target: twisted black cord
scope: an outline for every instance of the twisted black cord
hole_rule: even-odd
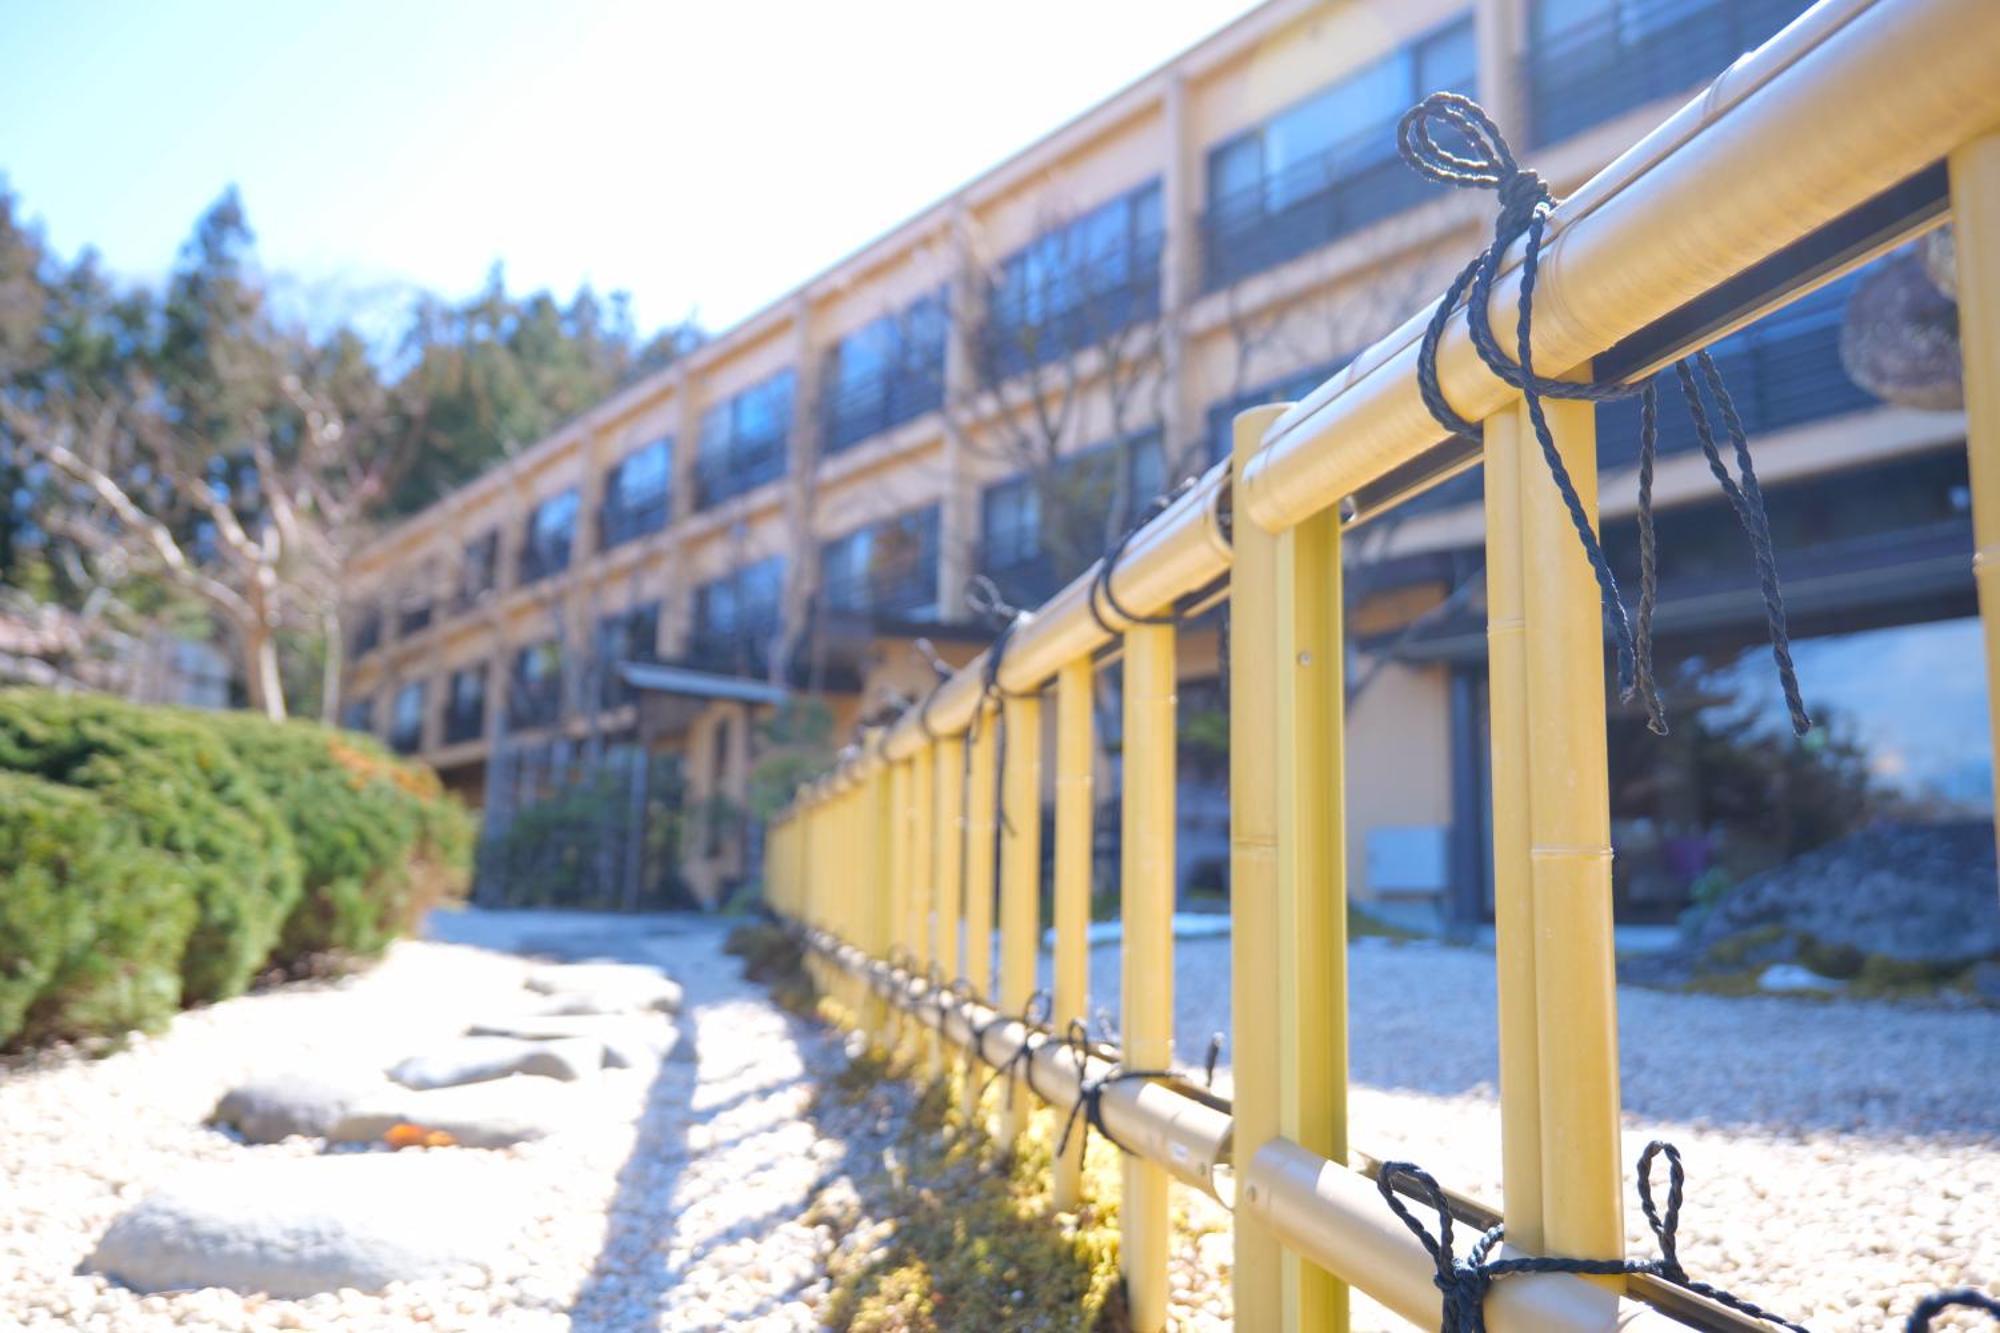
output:
[[[1091,1129],[1095,1130],[1122,1153],[1132,1155],[1131,1150],[1117,1140],[1105,1124],[1102,1113],[1102,1097],[1109,1088],[1121,1082],[1167,1080],[1175,1077],[1174,1071],[1167,1069],[1129,1069],[1115,1062],[1107,1072],[1095,1079],[1088,1078],[1089,1041],[1087,1026],[1079,1019],[1071,1019],[1064,1038],[1074,1060],[1079,1086],[1078,1099],[1070,1108],[1055,1148],[1056,1157],[1064,1156],[1073,1133],[1080,1120],[1085,1125],[1085,1145]]]
[[[1950,1308],[1963,1308],[1981,1311],[2000,1321],[2000,1298],[1972,1288],[1958,1288],[1941,1291],[1925,1298],[1914,1307],[1904,1326],[1904,1333],[1927,1333],[1937,1315]]]
[[[998,726],[999,705],[1007,695],[999,683],[999,672],[1014,633],[1028,618],[1026,613],[1007,602],[994,581],[983,573],[969,579],[966,595],[968,606],[996,627],[996,636],[986,652],[982,675],[982,706],[975,711],[970,734],[975,737],[990,704]],[[1006,729],[1001,724],[996,749],[996,774],[1005,775]],[[1010,837],[1015,832],[1003,800],[998,805],[999,823]],[[1000,786],[1000,777],[996,776],[996,792]]]
[[[1742,481],[1732,480],[1718,453],[1692,377],[1683,359],[1676,366],[1703,451],[1711,470],[1736,513],[1750,543],[1759,578],[1770,644],[1795,735],[1804,736],[1812,724],[1801,695],[1790,647],[1789,633],[1767,510],[1749,449],[1745,428],[1713,358],[1704,350],[1696,354],[1707,387],[1721,414]]]
[[[1194,486],[1194,479],[1188,477],[1168,491],[1155,496],[1144,507],[1135,522],[1126,528],[1107,550],[1097,566],[1089,590],[1087,609],[1098,627],[1109,637],[1117,638],[1124,630],[1113,625],[1105,610],[1120,618],[1127,625],[1169,625],[1178,623],[1179,615],[1172,610],[1152,615],[1136,615],[1118,601],[1112,583],[1116,568],[1130,543],[1145,526]]]
[[[1730,1292],[1690,1278],[1677,1257],[1677,1230],[1683,1198],[1684,1170],[1677,1148],[1657,1139],[1646,1147],[1638,1163],[1638,1186],[1642,1209],[1661,1251],[1660,1258],[1649,1260],[1604,1260],[1526,1256],[1496,1260],[1489,1257],[1504,1238],[1504,1227],[1498,1224],[1484,1232],[1461,1261],[1454,1252],[1450,1206],[1435,1178],[1411,1162],[1383,1162],[1377,1180],[1377,1188],[1393,1212],[1423,1245],[1437,1269],[1433,1281],[1442,1297],[1441,1333],[1485,1333],[1483,1307],[1486,1294],[1497,1279],[1519,1273],[1560,1273],[1591,1276],[1648,1274],[1741,1313],[1795,1333],[1811,1331]],[[1438,1215],[1438,1232],[1434,1237],[1397,1194],[1399,1182]],[[1664,1213],[1656,1207],[1651,1182],[1652,1164],[1662,1154],[1668,1160],[1669,1184]]]
[[[1555,204],[1553,193],[1535,173],[1520,167],[1496,125],[1474,101],[1455,94],[1437,92],[1413,107],[1398,125],[1399,148],[1407,164],[1426,178],[1457,187],[1495,190],[1502,201],[1491,243],[1455,276],[1434,310],[1419,347],[1419,391],[1433,418],[1454,434],[1477,440],[1478,428],[1456,412],[1444,398],[1436,366],[1437,351],[1452,314],[1464,297],[1470,341],[1490,373],[1521,392],[1542,455],[1595,576],[1616,645],[1620,699],[1639,699],[1655,734],[1668,730],[1652,664],[1652,619],[1657,600],[1657,555],[1651,491],[1657,444],[1657,392],[1650,378],[1643,386],[1549,379],[1535,373],[1532,358],[1532,309],[1546,224]],[[1640,502],[1641,586],[1638,627],[1634,628],[1599,538],[1554,442],[1543,399],[1601,402],[1642,395]],[[1705,351],[1695,354],[1728,428],[1743,481],[1740,487],[1723,468],[1685,360],[1676,366],[1704,452],[1751,541],[1766,612],[1767,626],[1794,730],[1802,736],[1810,726],[1796,680],[1767,516],[1741,424],[1711,357]],[[1491,326],[1491,293],[1505,252],[1517,238],[1524,240],[1513,359],[1508,358]],[[1451,127],[1471,146],[1469,158],[1444,148],[1432,136],[1433,121]]]
[[[1021,1042],[1005,1061],[1001,1062],[982,1085],[978,1094],[982,1099],[995,1082],[1002,1078],[1008,1078],[1007,1103],[1010,1109],[1015,1105],[1017,1084],[1013,1076],[1023,1071],[1031,1091],[1038,1096],[1042,1095],[1033,1082],[1032,1048],[1026,1039],[1030,1033],[1045,1029],[1052,1010],[1052,998],[1047,990],[1036,989],[1024,1003],[1019,1019],[1025,1030]],[[986,1027],[998,1026],[1008,1020],[997,1016]],[[983,1059],[984,1027],[980,1039]]]

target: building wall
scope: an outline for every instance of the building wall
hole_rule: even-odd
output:
[[[812,602],[820,544],[917,507],[940,506],[937,604],[949,618],[963,615],[962,586],[981,558],[983,489],[1024,466],[997,413],[1026,417],[1030,393],[1066,409],[1058,449],[1074,454],[1112,433],[1114,383],[1099,349],[1066,359],[1062,375],[1018,375],[997,391],[980,374],[969,331],[999,262],[1044,234],[1151,180],[1161,183],[1159,374],[1138,396],[1145,425],[1158,421],[1169,457],[1205,466],[1216,422],[1247,397],[1349,356],[1423,308],[1490,228],[1491,198],[1438,189],[1413,192],[1408,207],[1360,226],[1338,228],[1225,284],[1209,281],[1206,256],[1219,202],[1207,196],[1211,152],[1413,41],[1470,18],[1479,96],[1539,170],[1561,190],[1586,178],[1659,121],[1685,94],[1641,105],[1611,105],[1594,123],[1553,143],[1534,144],[1525,58],[1537,0],[1272,0],[816,277],[669,369],[629,386],[510,461],[382,535],[350,562],[351,620],[414,587],[431,588],[440,608],[428,629],[400,639],[389,614],[382,646],[349,661],[348,696],[375,700],[375,725],[386,726],[389,699],[404,680],[433,679],[421,752],[452,777],[482,771],[515,650],[559,630],[566,644],[586,644],[598,617],[632,604],[661,602],[657,654],[672,659],[687,651],[699,585],[773,554],[787,558],[784,619],[796,628]],[[1370,894],[1369,844],[1375,831],[1439,825],[1451,819],[1446,669],[1392,666],[1379,674],[1352,714],[1349,828],[1355,886]],[[835,452],[820,449],[821,385],[830,351],[855,330],[939,290],[949,294],[954,316],[939,374],[943,404]],[[787,368],[797,381],[786,475],[703,511],[695,509],[695,456],[704,411]],[[1760,456],[1767,482],[1933,445],[1958,426],[1947,416],[1884,409],[1779,432]],[[638,444],[673,437],[672,519],[661,530],[599,552],[592,524],[608,469]],[[524,587],[515,581],[526,518],[538,502],[571,486],[581,495],[575,548],[567,571]],[[1407,556],[1478,545],[1477,502],[1435,506],[1355,544],[1372,557]],[[485,735],[446,747],[438,724],[451,668],[491,659]],[[468,610],[448,610],[467,541],[498,528],[500,585]],[[868,669],[881,683],[874,700],[845,695],[833,702],[844,730],[888,689],[916,690],[923,676],[877,652]],[[687,738],[691,793],[740,790],[742,771],[714,771],[702,721]],[[1662,463],[1661,503],[1685,503],[1707,482],[1697,458]],[[1212,676],[1217,648],[1210,630],[1190,632],[1183,672]],[[725,856],[696,869],[711,888],[741,865]],[[1606,476],[1607,513],[1615,513],[1628,479]],[[1752,0],[1701,0],[1726,19]],[[1389,133],[1374,113],[1355,132]],[[1755,0],[1768,16],[1785,0]]]

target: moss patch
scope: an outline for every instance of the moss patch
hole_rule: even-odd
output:
[[[889,1088],[914,1071],[873,1050],[852,1062],[826,1089],[823,1098],[848,1111],[874,1100],[894,1114],[884,1171],[859,1185],[860,1193],[828,1191],[815,1203],[812,1221],[829,1225],[841,1239],[827,1270],[833,1289],[819,1316],[826,1327],[856,1333],[914,1333],[981,1326],[1103,1333],[1128,1327],[1119,1279],[1116,1219],[1119,1166],[1116,1149],[1094,1137],[1086,1153],[1081,1207],[1062,1213],[1053,1209],[1051,1160],[1059,1126],[1053,1113],[1040,1111],[1012,1154],[962,1119],[958,1097],[947,1081],[928,1081],[898,1109]]]

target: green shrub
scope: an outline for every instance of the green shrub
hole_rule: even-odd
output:
[[[180,963],[196,915],[189,881],[173,861],[141,845],[132,826],[90,793],[21,774],[0,772],[0,1046],[163,1025],[179,1005],[182,991]]]
[[[303,893],[285,920],[271,963],[292,972],[318,968],[330,961],[378,956],[394,938],[410,929],[423,910],[464,890],[472,835],[469,814],[445,793],[430,770],[402,763],[372,740],[306,722],[274,724],[251,713],[200,715],[199,720],[222,737],[274,805],[294,838],[302,871]]]
[[[274,948],[285,919],[302,892],[299,866],[290,835],[273,807],[226,745],[200,721],[175,711],[144,708],[98,697],[13,689],[0,691],[0,768],[93,792],[113,814],[126,820],[140,843],[169,857],[191,885],[196,917],[180,962],[183,1002],[198,1003],[226,998],[243,991]]]

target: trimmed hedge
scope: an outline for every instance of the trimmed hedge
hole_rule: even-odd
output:
[[[275,726],[254,714],[232,713],[203,718],[247,767],[292,832],[302,868],[303,894],[287,918],[269,963],[293,972],[315,970],[329,960],[378,957],[393,939],[411,929],[424,909],[463,891],[472,840],[471,821],[429,770],[402,763],[371,738],[343,733],[307,721]]]
[[[227,998],[245,990],[273,947],[302,889],[292,838],[275,810],[221,739],[190,716],[172,710],[144,708],[97,696],[54,694],[36,690],[0,691],[0,770],[29,773],[59,784],[90,790],[119,814],[129,817],[142,843],[176,859],[192,883],[197,918],[181,960],[183,1001],[196,1004]]]
[[[464,883],[470,820],[427,771],[397,762],[373,743],[306,723],[275,725],[255,716],[141,707],[99,697],[0,689],[0,1045],[159,1026],[178,1004],[209,1002],[239,993],[267,967],[296,972],[379,953],[425,907]]]
[[[23,1043],[162,1025],[181,1004],[181,960],[197,916],[191,880],[173,860],[140,844],[130,820],[121,819],[92,794],[22,774],[0,773],[0,959],[0,1045],[18,1034]]]

